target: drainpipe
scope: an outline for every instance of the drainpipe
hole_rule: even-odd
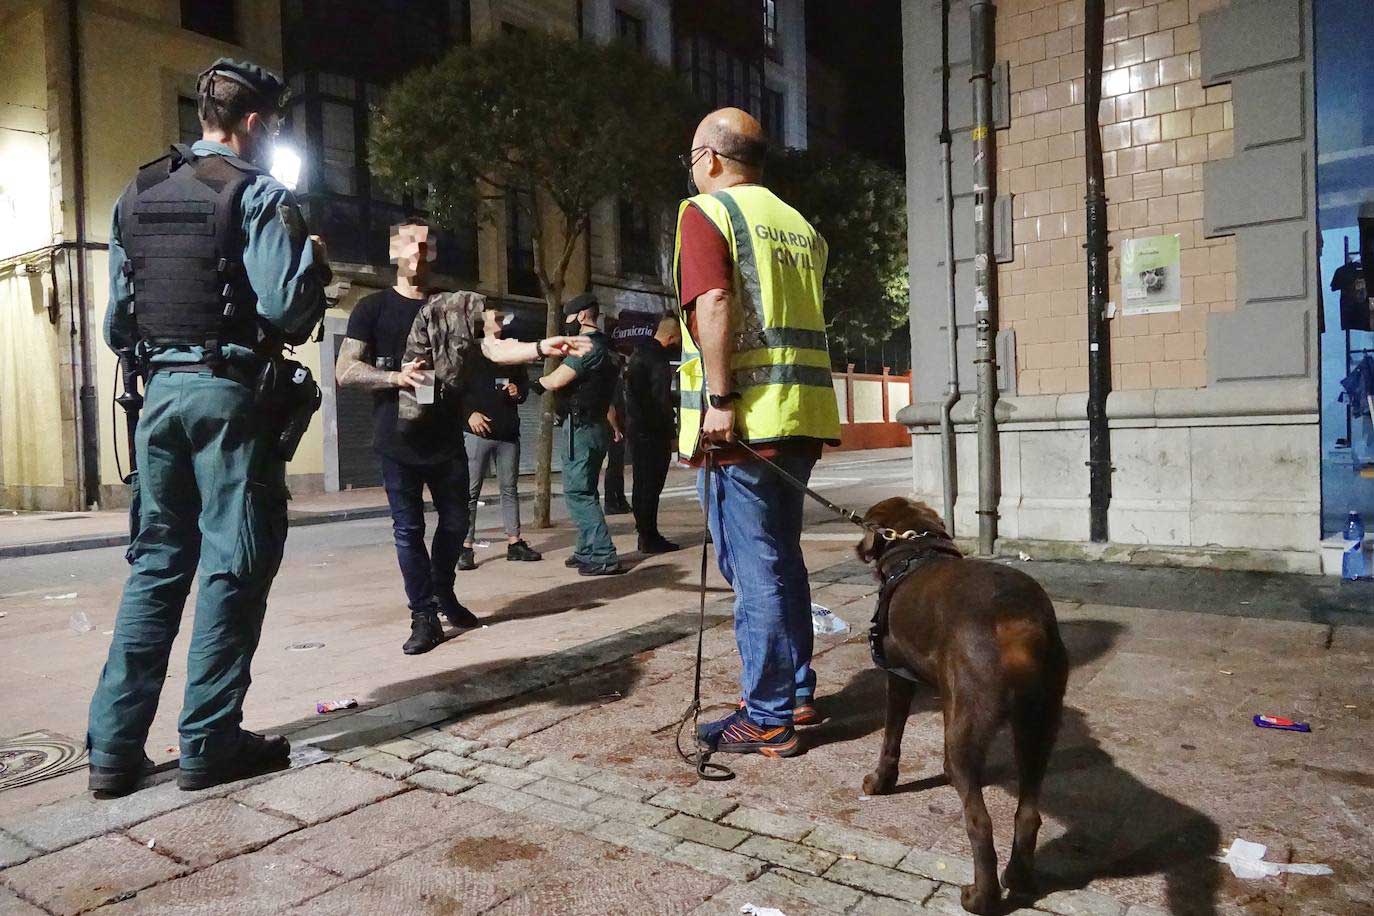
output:
[[[70,70],[72,92],[73,202],[76,242],[74,253],[77,261],[77,310],[81,373],[81,386],[79,396],[80,415],[78,449],[81,471],[80,476],[83,508],[99,504],[99,483],[97,391],[96,387],[87,294],[86,213],[81,70],[80,20],[79,0],[70,0],[67,4]]]
[[[955,536],[954,510],[957,499],[957,459],[955,429],[952,419],[952,409],[960,398],[957,338],[958,334],[955,286],[956,279],[953,216],[951,142],[949,110],[950,67],[949,60],[949,0],[942,0],[942,32],[942,119],[939,137],[943,185],[943,203],[945,230],[946,309],[948,353],[948,386],[941,410],[941,432],[944,509],[944,520],[947,532]]]
[[[1107,201],[1104,191],[1104,170],[1099,117],[1102,83],[1105,0],[1085,0],[1085,98],[1084,104],[1086,180],[1086,253],[1088,300],[1087,312],[1089,349],[1088,360],[1089,386],[1088,406],[1090,490],[1090,540],[1101,544],[1108,541],[1108,512],[1111,496],[1111,453],[1106,404],[1111,388],[1110,334],[1106,316],[1108,293],[1108,258]]]
[[[996,198],[995,143],[992,106],[992,82],[995,6],[988,0],[970,0],[971,48],[974,123],[972,133],[974,160],[975,313],[977,384],[977,427],[979,456],[979,524],[978,551],[980,555],[992,555],[996,546],[1000,488],[999,445],[995,411],[998,395],[995,338],[997,327],[997,267],[993,256],[994,206]]]

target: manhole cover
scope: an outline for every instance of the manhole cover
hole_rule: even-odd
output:
[[[308,651],[323,648],[325,644],[321,642],[301,642],[292,644],[286,647],[288,651]]]
[[[26,785],[74,771],[86,766],[87,756],[83,743],[59,734],[36,731],[0,741],[0,791]]]

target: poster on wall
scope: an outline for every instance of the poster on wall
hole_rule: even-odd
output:
[[[1129,316],[1181,310],[1180,255],[1180,236],[1174,234],[1124,240],[1122,244],[1121,269],[1123,292],[1123,314]]]

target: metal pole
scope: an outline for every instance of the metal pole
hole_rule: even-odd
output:
[[[1105,0],[1085,0],[1085,96],[1084,103],[1086,186],[1086,253],[1088,300],[1087,312],[1089,351],[1088,358],[1089,392],[1087,410],[1089,434],[1090,504],[1090,540],[1102,544],[1108,540],[1108,513],[1111,497],[1111,448],[1106,406],[1111,389],[1110,333],[1106,315],[1108,296],[1108,258],[1107,199],[1104,192],[1104,170],[1099,115],[1102,83]]]
[[[98,415],[97,392],[94,370],[94,356],[87,297],[86,206],[82,95],[80,23],[81,12],[78,0],[69,0],[67,5],[69,57],[72,100],[73,206],[76,239],[75,254],[77,261],[77,322],[79,341],[81,389],[79,393],[80,417],[78,447],[83,508],[89,508],[99,502]]]
[[[943,183],[943,204],[945,228],[946,313],[948,352],[948,384],[941,410],[941,430],[944,518],[947,533],[953,538],[955,534],[955,504],[957,500],[957,452],[952,410],[960,398],[958,356],[958,333],[955,289],[956,275],[954,248],[951,143],[949,112],[950,69],[949,60],[949,0],[942,0],[942,119],[939,137]]]
[[[997,330],[997,268],[993,254],[994,208],[996,197],[995,141],[992,106],[992,71],[994,64],[994,28],[995,6],[988,0],[973,0],[970,4],[972,76],[974,124],[972,134],[974,157],[975,323],[976,339],[978,444],[979,450],[979,554],[986,556],[994,553],[996,543],[1000,489],[999,445],[995,411],[998,395],[995,338]]]

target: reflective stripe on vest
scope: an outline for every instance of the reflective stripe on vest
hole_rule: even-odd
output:
[[[678,224],[687,206],[696,205],[719,230],[727,241],[736,270],[732,304],[732,385],[742,395],[735,413],[740,435],[749,442],[768,442],[804,437],[839,442],[839,416],[825,329],[822,288],[827,251],[824,241],[802,216],[762,186],[745,186],[699,196],[683,203]],[[678,451],[687,456],[695,452],[704,405],[704,375],[697,347],[684,321],[683,361],[679,371],[681,422]],[[679,228],[674,260],[674,272],[681,300],[680,274],[681,236]]]

